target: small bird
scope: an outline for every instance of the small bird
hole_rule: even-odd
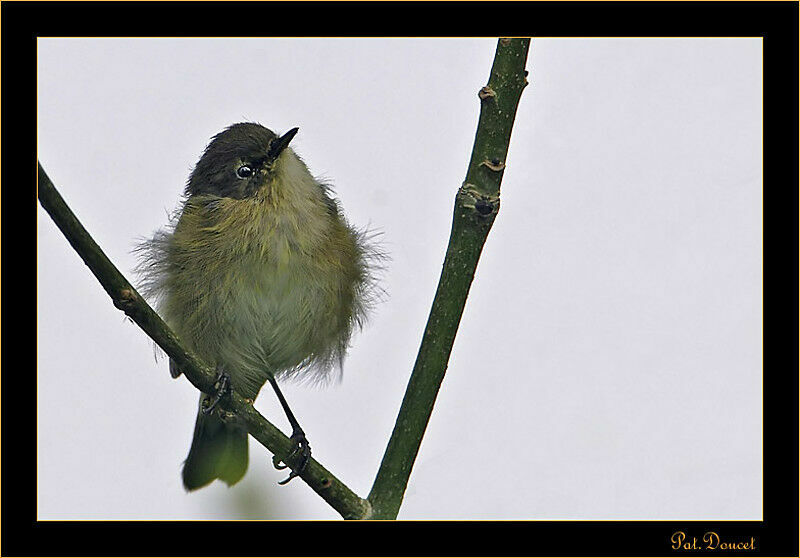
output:
[[[281,484],[291,481],[305,467],[311,454],[309,442],[278,387],[277,379],[323,379],[340,369],[354,328],[361,327],[376,295],[375,269],[382,256],[372,234],[354,229],[346,220],[330,186],[313,177],[303,160],[288,145],[298,131],[296,127],[279,136],[258,123],[236,123],[213,137],[189,177],[181,206],[167,227],[139,246],[142,292],[155,303],[158,312],[189,350],[217,369],[216,395],[201,394],[192,444],[182,472],[184,488],[193,491],[219,479],[232,486],[244,476],[248,465],[247,432],[239,421],[214,409],[230,388],[253,401],[266,381],[272,386],[292,428],[293,449],[289,457],[301,455],[299,464]],[[182,373],[170,360],[170,372],[174,378]]]

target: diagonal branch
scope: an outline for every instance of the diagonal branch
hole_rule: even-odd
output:
[[[396,423],[368,500],[372,505],[374,519],[393,519],[397,516],[413,466],[443,378],[470,287],[483,246],[499,208],[499,193],[514,120],[521,93],[527,84],[525,68],[530,39],[514,39],[504,38],[499,40],[488,84],[480,90],[481,112],[466,179],[457,193],[450,239],[439,283],[418,355]]]
[[[313,458],[299,476],[345,519],[393,519],[397,516],[414,463],[442,381],[469,290],[482,249],[499,208],[499,193],[515,115],[522,91],[527,84],[525,68],[530,39],[499,39],[488,85],[479,90],[481,114],[466,178],[456,196],[451,235],[439,283],[420,349],[394,429],[369,497],[361,499]],[[73,214],[39,164],[38,169],[38,199],[112,299],[115,306],[122,310],[150,336],[175,362],[190,382],[203,392],[214,393],[215,372],[183,347],[175,335],[109,260]],[[251,435],[275,455],[287,455],[292,447],[290,440],[254,409],[253,404],[234,392],[220,403],[223,409],[241,417]]]
[[[38,199],[42,205],[112,299],[115,306],[124,312],[174,360],[189,381],[201,391],[214,394],[215,373],[212,369],[183,347],[176,336],[106,256],[69,208],[39,163],[38,168]],[[370,504],[359,497],[315,460],[311,458],[303,472],[299,476],[330,505],[346,519],[360,519],[370,515]],[[272,453],[279,456],[287,455],[292,447],[290,440],[256,410],[251,403],[232,391],[231,397],[223,399],[220,404],[226,411],[237,414],[245,423],[249,433]]]

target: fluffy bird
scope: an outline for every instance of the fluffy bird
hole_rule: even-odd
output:
[[[305,163],[288,145],[299,129],[294,128],[280,136],[257,123],[237,123],[213,137],[189,177],[184,198],[170,225],[140,246],[140,271],[143,294],[153,300],[160,315],[190,350],[218,370],[217,394],[201,394],[192,444],[181,474],[186,490],[198,489],[219,478],[231,486],[242,478],[248,466],[247,433],[242,424],[215,409],[228,388],[253,401],[265,383],[270,382],[292,426],[293,457],[302,456],[283,485],[303,470],[311,454],[309,442],[276,383],[289,377],[321,379],[340,368],[353,331],[363,323],[376,294],[375,269],[382,256],[367,233],[350,226],[329,186],[313,177]],[[170,360],[170,373],[177,378],[182,372]]]

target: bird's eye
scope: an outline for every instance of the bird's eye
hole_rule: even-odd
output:
[[[244,179],[253,176],[253,170],[250,166],[246,165],[241,165],[236,171],[237,176]]]

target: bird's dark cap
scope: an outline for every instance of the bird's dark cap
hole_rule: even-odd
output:
[[[280,137],[269,129],[255,122],[235,123],[217,134],[212,138],[191,174],[185,191],[187,195],[208,193],[232,197],[245,197],[249,193],[242,191],[242,181],[235,175],[235,165],[242,163],[258,168],[269,167],[287,147],[299,128],[293,128]]]

